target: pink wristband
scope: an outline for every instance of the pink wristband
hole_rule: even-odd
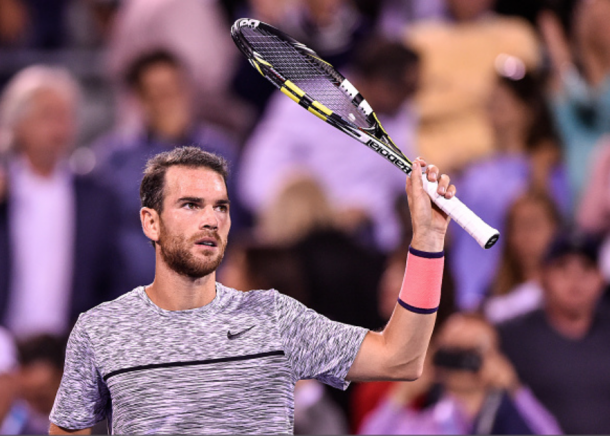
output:
[[[423,252],[409,247],[409,251],[404,278],[400,293],[398,302],[401,306],[410,311],[421,314],[428,314],[435,313],[438,309],[440,302],[442,280],[444,264],[444,252],[434,253]]]

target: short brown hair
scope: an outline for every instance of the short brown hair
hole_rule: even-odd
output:
[[[198,168],[203,167],[211,170],[222,176],[225,183],[228,175],[228,167],[225,159],[212,153],[204,151],[197,147],[191,146],[182,146],[156,155],[149,159],[146,165],[140,188],[140,195],[142,207],[152,208],[161,214],[163,206],[165,179],[165,175],[168,169],[173,166],[183,166],[191,168]]]

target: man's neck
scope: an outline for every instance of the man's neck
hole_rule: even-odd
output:
[[[215,271],[201,278],[195,279],[181,275],[172,270],[163,263],[157,262],[157,269],[154,282],[146,288],[146,293],[153,303],[162,309],[174,311],[187,310],[202,307],[212,302],[216,295],[215,278]]]
[[[48,156],[37,155],[26,153],[24,153],[25,160],[31,172],[35,174],[40,177],[47,178],[52,177],[57,167],[58,163],[58,159],[54,156],[46,155]]]
[[[574,340],[582,339],[589,331],[593,322],[594,314],[566,314],[560,310],[548,307],[546,311],[547,319],[552,328],[565,337]]]

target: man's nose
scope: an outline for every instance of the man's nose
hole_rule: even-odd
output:
[[[201,228],[205,228],[210,229],[217,230],[219,222],[214,210],[212,206],[208,206],[203,209],[202,214],[200,225]]]

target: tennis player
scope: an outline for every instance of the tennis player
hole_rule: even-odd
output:
[[[147,164],[141,186],[141,221],[144,232],[157,251],[155,281],[81,314],[71,334],[67,350],[65,370],[50,418],[52,434],[89,434],[94,424],[108,418],[113,434],[171,433],[176,434],[276,434],[293,432],[293,390],[297,380],[313,378],[344,390],[352,380],[413,380],[419,377],[439,306],[443,264],[443,244],[449,218],[432,205],[419,177],[408,178],[406,186],[414,231],[403,284],[394,314],[381,333],[331,321],[275,290],[235,291],[215,281],[215,272],[223,257],[231,224],[226,184],[227,167],[223,159],[194,147],[182,147],[154,156]],[[448,198],[455,195],[455,187],[433,166],[426,167],[425,176],[431,181],[439,181],[438,193]],[[414,161],[414,174],[422,173],[423,160]]]

